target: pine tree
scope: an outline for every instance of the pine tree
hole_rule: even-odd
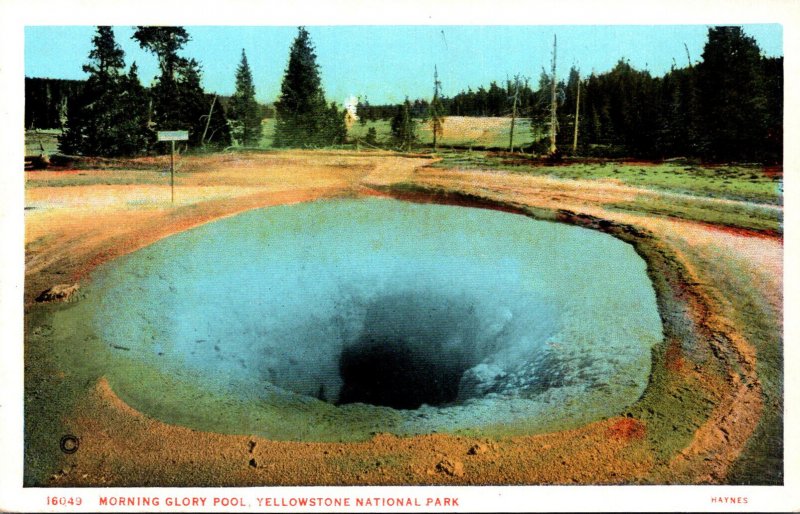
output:
[[[346,113],[344,109],[340,111],[334,101],[331,103],[323,115],[319,139],[321,146],[329,146],[340,145],[344,143],[347,135],[347,128],[345,118]]]
[[[134,62],[131,66],[128,74],[122,77],[122,92],[119,98],[121,115],[120,128],[124,131],[125,149],[124,154],[129,155],[141,152],[152,147],[155,142],[155,134],[148,125],[148,93],[142,85],[138,75],[138,65]]]
[[[595,150],[609,156],[616,155],[635,155],[643,157],[653,157],[658,148],[659,134],[658,120],[661,101],[661,89],[659,81],[650,76],[649,72],[636,70],[624,59],[620,59],[612,70],[601,75],[592,74],[586,82],[584,93],[581,97],[581,133],[585,135],[584,141],[599,145]],[[572,131],[564,141],[571,140]]]
[[[784,107],[783,102],[784,66],[784,57],[762,58],[762,65],[765,81],[765,90],[767,101],[767,132],[764,144],[764,162],[779,163],[783,161],[783,123]]]
[[[376,128],[372,125],[367,131],[365,138],[365,143],[372,146],[377,146],[377,132]]]
[[[486,107],[487,115],[496,117],[505,114],[508,101],[508,92],[499,86],[496,81],[492,81],[486,94]]]
[[[202,139],[206,124],[210,106],[213,100],[208,98],[201,87],[201,73],[198,62],[190,58],[181,64],[176,71],[176,105],[179,109],[179,113],[175,114],[174,126],[168,129],[183,129],[189,131],[189,144],[195,148],[204,145]]]
[[[94,47],[89,54],[90,63],[83,66],[83,71],[91,74],[100,84],[117,78],[122,68],[124,68],[124,53],[115,40],[113,29],[109,26],[97,26],[97,33],[92,40]]]
[[[741,27],[711,27],[708,32],[708,40],[703,50],[702,61],[697,67],[699,100],[702,123],[702,137],[705,156],[715,160],[759,159],[763,152],[762,143],[767,137],[769,116],[760,50],[755,40],[744,33]]]
[[[242,49],[241,61],[236,72],[236,90],[229,103],[229,117],[233,126],[233,136],[242,146],[250,146],[257,145],[261,139],[262,131],[260,108],[255,98],[255,89],[252,74],[246,58],[245,50]]]
[[[696,75],[693,68],[676,69],[674,66],[658,83],[659,104],[659,110],[656,117],[655,144],[655,152],[659,157],[690,156],[698,155],[698,135],[697,118],[698,114],[697,93],[695,82]]]
[[[210,120],[208,117],[208,111],[202,118],[205,124],[201,137],[205,137],[201,144],[207,147],[218,149],[229,147],[232,143],[231,128],[227,111],[225,107],[214,94],[205,94],[205,103],[207,107],[210,106]]]
[[[396,114],[391,121],[391,131],[394,141],[402,151],[409,151],[416,140],[415,127],[415,123],[412,118],[411,113],[411,104],[407,96],[404,103],[397,106]]]
[[[90,75],[81,95],[68,111],[65,132],[59,139],[59,148],[63,153],[99,156],[129,156],[144,152],[151,137],[147,128],[147,106],[144,90],[139,81],[135,64],[127,75],[123,73],[124,67],[124,53],[115,41],[112,27],[100,26],[92,40],[94,46],[89,55],[89,61],[82,69]]]
[[[188,128],[184,122],[184,110],[179,99],[177,74],[180,67],[186,64],[186,60],[179,56],[178,52],[189,40],[188,33],[181,27],[155,27],[139,26],[132,37],[139,42],[140,47],[153,53],[158,59],[161,73],[156,82],[151,89],[152,111],[151,121],[157,130],[172,130]]]
[[[279,147],[320,146],[339,143],[338,139],[344,129],[345,134],[344,116],[340,116],[328,107],[325,100],[313,45],[305,27],[299,27],[297,36],[292,45],[288,63],[281,86],[281,94],[275,105],[277,119],[273,145]],[[331,142],[332,137],[337,142]]]
[[[179,67],[184,64],[186,60],[177,54],[190,40],[188,33],[183,27],[171,26],[138,26],[132,38],[138,41],[142,49],[152,52],[158,59],[161,72],[163,78],[174,80]]]
[[[189,145],[197,147],[210,143],[215,146],[228,146],[230,142],[230,130],[219,122],[219,117],[225,115],[221,105],[203,91],[201,83],[201,71],[199,63],[195,60],[182,57],[178,53],[190,39],[186,30],[182,27],[157,27],[139,26],[133,36],[139,43],[142,48],[155,54],[158,58],[161,73],[151,91],[153,109],[152,120],[157,130],[189,130]],[[216,130],[206,130],[213,122]]]
[[[231,142],[231,137],[229,125],[223,106],[216,100],[216,96],[204,92],[201,83],[202,72],[199,63],[194,59],[183,60],[177,70],[176,93],[180,112],[176,116],[182,128],[189,131],[189,145],[196,147],[204,147],[208,145],[218,148],[230,146]]]
[[[177,75],[180,69],[188,64],[187,60],[177,54],[190,39],[186,30],[182,27],[162,26],[164,27],[138,26],[132,38],[136,40],[141,48],[154,54],[158,58],[161,74],[151,89],[151,95],[153,106],[152,120],[158,130],[164,130],[187,129],[184,118],[184,110],[178,95],[178,79]]]
[[[607,119],[607,98],[603,95],[601,81],[599,76],[593,72],[587,80],[585,92],[584,109],[587,114],[586,118],[586,131],[585,136],[587,140],[595,144],[600,144],[604,142],[605,126],[605,122]]]

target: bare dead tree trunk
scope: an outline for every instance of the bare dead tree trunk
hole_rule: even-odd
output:
[[[578,137],[579,127],[579,119],[580,97],[581,86],[580,83],[580,76],[578,76],[577,85],[577,90],[576,107],[575,114],[574,127],[573,146],[572,148],[573,154],[576,153]]]
[[[439,93],[441,84],[438,78],[438,69],[435,65],[434,80],[434,95],[432,103],[432,114],[433,150],[435,153],[437,150],[437,139],[438,133],[442,130],[441,123],[442,125],[441,114],[439,111]]]
[[[207,132],[208,131],[213,112],[214,108],[217,98],[216,94],[212,101],[210,109],[207,120],[201,139],[201,145],[204,146],[205,144],[205,140]]]
[[[519,87],[519,74],[515,78],[515,91],[513,99],[512,114],[511,124],[510,128],[509,145],[509,152],[513,152],[513,143],[515,123],[517,106]]]
[[[551,78],[552,82],[551,87],[551,112],[550,143],[549,154],[552,155],[556,153],[556,134],[557,118],[556,114],[557,104],[557,89],[556,66],[556,62],[557,40],[554,34],[554,40],[552,66]]]

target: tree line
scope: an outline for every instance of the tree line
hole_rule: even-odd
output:
[[[29,130],[36,129],[64,129],[66,122],[66,116],[72,100],[81,95],[85,82],[81,80],[54,79],[44,78],[33,78],[25,77],[25,110],[24,117],[25,128]]]
[[[230,98],[222,99],[217,95],[205,92],[201,84],[202,70],[199,62],[181,54],[190,37],[183,27],[138,26],[133,36],[140,46],[157,57],[160,73],[150,89],[144,88],[139,80],[136,62],[126,69],[123,51],[117,42],[112,27],[99,26],[92,40],[93,47],[83,68],[89,78],[70,94],[59,95],[58,126],[64,128],[59,140],[59,151],[68,154],[99,156],[132,156],[165,149],[156,144],[158,131],[187,130],[189,147],[218,149],[230,146],[234,140],[245,147],[258,145],[262,136],[262,120],[267,112],[255,99],[256,93],[251,70],[244,49],[235,75],[236,91]],[[344,142],[346,131],[343,111],[325,102],[314,54],[306,30],[301,27],[292,48],[280,98],[274,107],[278,120],[274,146],[325,146]],[[44,95],[31,85],[28,103],[41,98],[46,106],[52,106],[52,82],[45,81],[35,85],[44,90]],[[53,114],[45,108],[40,124],[54,124]],[[30,121],[32,127],[35,123],[33,109]]]
[[[658,158],[682,156],[697,157],[712,161],[781,162],[783,152],[783,57],[771,58],[763,57],[757,43],[738,27],[714,27],[709,30],[701,61],[684,68],[674,68],[662,77],[653,77],[646,71],[637,70],[623,59],[608,73],[593,75],[579,82],[584,94],[578,121],[583,153],[590,153],[594,147],[646,158]],[[566,106],[573,106],[578,84],[571,75],[571,81],[563,86]],[[564,109],[559,117],[561,128],[574,128],[574,107]],[[572,132],[562,129],[559,133],[562,146]]]
[[[257,145],[262,137],[262,120],[266,114],[275,114],[274,147],[324,147],[347,142],[346,111],[326,101],[313,44],[305,27],[300,27],[290,50],[279,96],[271,113],[256,102],[253,78],[244,50],[235,76],[236,91],[229,99],[205,92],[201,85],[202,68],[198,62],[181,54],[190,37],[183,27],[137,27],[133,39],[158,58],[160,73],[151,88],[141,86],[135,62],[126,68],[123,54],[110,27],[98,27],[85,69],[89,76],[85,82],[26,79],[26,127],[50,124],[65,128],[60,140],[61,152],[89,155],[136,155],[160,149],[155,140],[157,130],[189,130],[191,147],[221,148],[236,143],[246,146]],[[623,156],[658,158],[685,156],[717,161],[726,160],[776,162],[782,160],[783,94],[783,58],[764,58],[755,40],[737,27],[711,27],[700,61],[656,77],[622,59],[611,70],[582,77],[574,66],[557,84],[557,148],[564,153],[574,150],[580,155]],[[534,88],[529,79],[517,77],[446,97],[441,94],[441,85],[436,74],[432,99],[407,100],[398,105],[371,105],[365,97],[356,107],[361,123],[390,118],[396,148],[408,149],[416,143],[415,124],[421,121],[436,124],[435,135],[446,132],[445,116],[512,116],[529,118],[536,138],[526,151],[545,154],[543,134],[550,124],[552,76],[543,70]],[[369,131],[365,143],[377,144],[375,130]]]
[[[24,112],[25,126],[26,130],[47,129],[64,129],[66,125],[66,119],[67,113],[74,100],[82,94],[86,80],[43,78],[45,77],[25,77],[24,94],[26,100]],[[258,102],[259,117],[263,119],[275,117],[275,111],[273,106]],[[217,95],[218,100],[227,112],[233,95]],[[149,91],[149,88],[145,86],[145,90]]]
[[[589,156],[628,156],[646,158],[697,157],[713,161],[737,161],[781,162],[783,149],[783,57],[764,57],[755,40],[744,33],[740,27],[714,27],[709,29],[701,60],[682,68],[675,66],[662,77],[655,77],[645,70],[638,70],[622,59],[608,72],[581,77],[579,69],[571,68],[566,78],[557,82],[557,147],[566,153],[572,150],[576,116],[578,120],[578,154]],[[550,123],[552,77],[543,70],[535,88],[528,79],[507,80],[502,84],[493,80],[488,87],[470,88],[453,96],[438,98],[441,112],[449,116],[507,117],[513,115],[529,118],[537,141],[527,150],[545,154],[546,139],[540,135]],[[398,110],[397,105],[371,105],[365,100],[358,105],[358,112],[365,120],[394,119]],[[413,118],[425,118],[432,109],[425,99],[417,99],[407,105]]]

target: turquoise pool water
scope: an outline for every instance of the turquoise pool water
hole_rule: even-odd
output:
[[[96,272],[83,300],[59,315],[62,337],[94,345],[97,360],[117,393],[134,407],[163,420],[202,429],[306,440],[363,439],[376,432],[411,434],[451,431],[537,432],[576,425],[619,413],[641,395],[649,377],[651,348],[662,339],[661,323],[645,264],[631,246],[602,233],[491,210],[404,202],[387,199],[321,201],[252,211],[177,234],[116,261]]]

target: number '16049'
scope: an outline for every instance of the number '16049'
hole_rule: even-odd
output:
[[[47,496],[47,504],[55,506],[80,506],[82,503],[82,498],[80,497],[51,496]]]

